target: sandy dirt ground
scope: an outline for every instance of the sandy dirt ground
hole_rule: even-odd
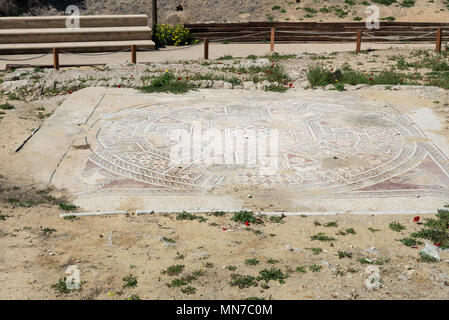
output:
[[[72,221],[59,218],[57,206],[41,205],[30,208],[17,208],[3,204],[1,213],[9,217],[0,222],[1,299],[129,299],[133,294],[142,299],[241,299],[252,297],[271,299],[447,299],[449,288],[448,252],[439,253],[443,261],[439,263],[424,263],[419,261],[418,249],[404,246],[397,240],[420,228],[409,215],[369,216],[346,215],[327,217],[285,217],[281,223],[270,222],[247,226],[230,221],[230,213],[220,217],[204,215],[207,221],[177,221],[175,216],[160,216],[154,215],[128,216],[85,217]],[[288,276],[283,284],[274,280],[245,288],[231,286],[232,274],[257,276],[262,269],[278,269]],[[79,267],[81,281],[85,281],[80,292],[61,293],[50,287],[66,276],[65,271],[70,264]],[[365,288],[367,265],[360,262],[361,257],[380,262],[381,289],[370,291]],[[168,287],[173,279],[185,277],[192,274],[200,274],[188,284],[197,290],[191,294],[183,293],[180,287]],[[337,240],[329,242],[312,241],[310,236],[323,232]],[[185,265],[181,274],[170,276],[162,272],[173,265]],[[124,278],[130,274],[137,277],[137,287],[124,289]],[[391,221],[397,221],[408,228],[402,232],[391,231],[388,226]],[[352,257],[339,258],[338,251],[352,252]],[[245,264],[247,258],[259,261],[255,266]],[[341,235],[349,228],[353,228],[356,234]],[[326,223],[335,221],[338,227],[324,227]],[[322,252],[314,254],[311,248],[321,248]],[[171,239],[174,243],[166,243],[159,237]],[[312,271],[314,264],[319,271]],[[306,272],[298,271],[301,266]],[[54,232],[44,232],[50,228]]]

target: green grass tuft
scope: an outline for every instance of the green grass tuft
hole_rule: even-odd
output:
[[[197,89],[197,85],[185,79],[176,78],[171,72],[167,72],[162,75],[158,77],[153,78],[150,85],[139,87],[139,91],[146,93],[160,93],[165,92],[177,94],[183,94],[193,90]]]
[[[398,222],[394,221],[389,224],[389,228],[392,230],[397,232],[401,232],[402,230],[406,229],[406,227]]]
[[[263,222],[255,216],[253,212],[242,210],[244,211],[240,211],[233,214],[235,215],[231,218],[232,221],[237,222],[243,223],[247,222],[255,224],[260,224]]]
[[[165,270],[160,273],[170,276],[179,275],[184,270],[185,266],[183,265],[174,265],[170,266]]]
[[[336,239],[332,237],[327,236],[325,233],[321,232],[315,235],[311,236],[311,240],[316,240],[325,242],[330,241],[335,241]]]
[[[0,104],[0,110],[9,110],[14,109],[14,106],[8,103],[4,103],[6,104]]]
[[[132,288],[137,287],[137,282],[138,284],[137,278],[131,274],[123,278],[124,284],[123,283],[122,288]]]

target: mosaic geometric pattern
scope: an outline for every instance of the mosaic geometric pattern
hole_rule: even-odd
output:
[[[177,194],[201,194],[215,187],[231,185],[256,186],[263,188],[282,188],[296,192],[325,191],[322,197],[392,197],[426,195],[449,195],[449,167],[447,157],[404,115],[390,109],[383,112],[368,112],[360,108],[353,108],[331,104],[296,101],[278,103],[212,104],[208,107],[189,105],[174,108],[161,105],[130,109],[103,116],[97,136],[98,146],[92,149],[82,173],[83,179],[95,182],[95,187],[83,194],[113,194],[128,193],[152,195]],[[217,164],[217,159],[223,159],[224,155],[214,150],[209,157],[203,157],[204,151],[212,145],[207,142],[200,145],[188,144],[192,153],[202,151],[200,158],[186,158],[172,152],[179,142],[173,132],[188,132],[191,138],[211,129],[234,138],[244,137],[244,150],[232,150],[233,164]],[[257,143],[251,139],[251,133],[263,133],[269,140],[273,131],[277,131],[277,165],[274,170],[264,171],[265,163],[261,163],[263,157],[250,158],[249,151]],[[201,127],[198,133],[198,122]]]

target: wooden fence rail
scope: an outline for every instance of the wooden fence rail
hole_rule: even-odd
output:
[[[264,41],[268,42],[268,35],[269,33],[270,52],[274,52],[275,40],[279,43],[286,42],[290,43],[323,41],[334,42],[351,42],[356,41],[356,53],[361,53],[362,37],[364,42],[417,42],[431,42],[436,41],[436,52],[441,52],[441,49],[443,40],[449,40],[449,32],[445,33],[444,28],[449,29],[449,23],[382,23],[380,29],[367,29],[363,23],[274,23],[254,22],[256,23],[222,24],[200,24],[184,25],[190,30],[194,36],[205,36],[205,59],[208,59],[209,53],[209,40],[216,41],[225,41],[252,43],[257,42]],[[271,30],[268,32],[260,32],[264,30]]]
[[[338,42],[356,42],[355,52],[361,53],[362,42],[405,41],[436,42],[436,52],[441,52],[442,42],[449,39],[449,27],[449,23],[411,23],[407,22],[387,23],[381,23],[380,29],[376,30],[366,29],[364,23],[310,23],[306,22],[300,23],[275,23],[255,22],[253,23],[227,24],[202,24],[186,25],[195,37],[199,35],[204,35],[204,59],[209,59],[209,43],[213,41],[230,40],[234,42],[258,42],[262,40],[270,42],[270,52],[274,52],[276,43],[295,42],[317,42],[321,41]],[[59,71],[59,48],[53,48],[53,67]],[[131,60],[132,64],[137,64],[137,45],[131,45]]]
[[[337,22],[329,23],[303,22],[253,22],[249,23],[192,24],[185,24],[195,38],[202,39],[207,38],[211,41],[222,39],[230,38],[232,42],[243,42],[250,43],[266,41],[265,42],[271,41],[272,36],[269,33],[254,35],[263,31],[268,31],[275,27],[276,31],[276,43],[319,42],[352,42],[356,39],[359,28],[364,34],[369,33],[371,37],[367,35],[363,40],[365,42],[380,42],[383,40],[378,37],[384,37],[386,42],[392,42],[396,37],[398,42],[404,41],[400,39],[405,37],[407,42],[431,42],[435,41],[435,35],[428,35],[429,31],[435,31],[439,28],[443,28],[449,31],[449,23],[417,22],[380,22],[380,29],[367,29],[364,22],[346,22],[341,23]],[[449,33],[442,32],[442,41],[449,41]]]

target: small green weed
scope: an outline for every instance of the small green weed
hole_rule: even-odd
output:
[[[174,265],[170,266],[165,270],[160,273],[170,276],[179,275],[184,270],[185,266],[183,265]]]
[[[122,288],[132,288],[137,287],[137,283],[138,283],[137,277],[131,274],[129,274],[123,278],[124,284],[123,283]]]

